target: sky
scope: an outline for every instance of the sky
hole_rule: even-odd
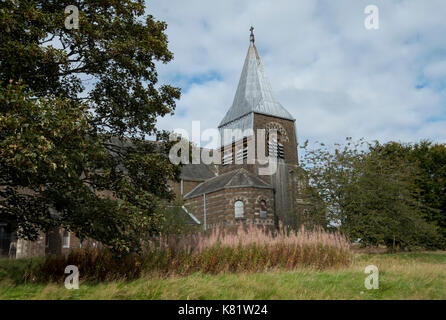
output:
[[[181,87],[183,91],[174,115],[158,119],[159,128],[170,130],[182,128],[190,132],[192,121],[200,121],[201,130],[216,128],[232,103],[249,44],[249,27],[254,25],[255,43],[277,100],[295,117],[298,139],[301,144],[305,141],[342,142],[347,138],[386,141],[414,142],[424,139],[446,143],[446,2],[442,0],[411,1],[399,0],[365,1],[361,0],[337,1],[233,0],[218,1],[200,0],[146,0],[147,11],[157,19],[166,21],[169,46],[174,55],[174,60],[167,64],[158,64],[159,82]],[[379,29],[366,29],[364,22],[368,15],[364,11],[368,5],[376,5],[379,10]],[[202,140],[200,145],[208,147],[214,146]]]

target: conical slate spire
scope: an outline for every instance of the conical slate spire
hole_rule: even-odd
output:
[[[221,127],[252,112],[262,114],[268,115],[291,120],[294,120],[291,114],[278,102],[274,99],[271,87],[266,75],[257,50],[254,44],[254,40],[253,27],[251,27],[250,44],[234,99],[233,103],[218,127]]]

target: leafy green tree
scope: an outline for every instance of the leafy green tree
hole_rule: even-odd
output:
[[[446,144],[433,144],[432,142],[424,140],[414,144],[406,144],[395,142],[390,142],[384,145],[376,144],[373,149],[376,152],[380,153],[383,157],[387,157],[396,161],[402,158],[405,158],[418,168],[420,173],[416,181],[417,186],[420,192],[418,198],[422,205],[421,208],[424,219],[437,225],[444,239],[446,240]]]
[[[322,144],[319,148],[311,150],[307,149],[302,163],[309,178],[309,184],[317,193],[324,203],[327,216],[332,226],[336,226],[353,241],[357,241],[364,245],[385,245],[389,248],[396,248],[408,249],[420,247],[429,248],[442,247],[442,243],[436,227],[432,224],[425,221],[422,213],[423,205],[419,200],[421,191],[417,184],[421,174],[419,167],[412,163],[407,155],[396,158],[387,157],[376,151],[378,144],[372,144],[362,141],[354,142],[348,138],[345,145],[336,144],[334,148],[329,148]]]
[[[8,0],[0,2],[0,101],[1,105],[0,218],[15,223],[21,237],[35,239],[37,231],[55,227],[65,227],[81,238],[91,237],[122,252],[138,250],[144,237],[158,232],[164,220],[158,203],[172,200],[174,196],[168,187],[167,181],[178,179],[179,168],[171,164],[168,158],[169,144],[166,133],[156,129],[156,119],[174,112],[175,102],[180,96],[180,89],[158,83],[156,62],[167,63],[172,59],[165,34],[166,24],[146,14],[144,1],[119,0],[105,1],[58,1]],[[79,29],[69,29],[65,27],[67,5],[75,5],[79,12]],[[145,140],[150,136],[157,136],[158,143],[149,143]]]

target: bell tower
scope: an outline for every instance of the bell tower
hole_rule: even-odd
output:
[[[297,165],[298,161],[296,132],[295,127],[295,119],[274,97],[271,86],[264,69],[257,49],[255,45],[254,28],[250,27],[250,42],[238,85],[232,105],[218,126],[222,140],[221,145],[226,146],[233,144],[242,143],[246,145],[246,141],[252,138],[256,133],[258,129],[264,129],[266,132],[266,139],[270,130],[276,130],[278,137],[277,141],[273,141],[269,146],[266,142],[266,155],[270,154],[276,156],[285,163],[291,165]],[[227,151],[225,155],[222,151],[223,168],[234,162],[238,155]],[[231,138],[225,139],[225,129],[231,129],[233,134]],[[249,151],[244,148],[239,152],[238,156],[246,156]],[[229,170],[233,167],[227,167]]]
[[[274,97],[271,86],[264,69],[257,49],[255,45],[254,28],[250,27],[249,49],[246,56],[238,85],[232,105],[229,109],[219,125],[220,134],[222,139],[221,146],[222,161],[221,172],[229,172],[242,166],[269,184],[274,188],[275,206],[275,212],[276,218],[286,224],[292,224],[292,215],[294,208],[294,204],[292,188],[297,182],[292,174],[298,165],[297,137],[296,136],[295,119]],[[262,154],[276,159],[277,166],[273,173],[268,175],[260,174],[261,166],[257,162],[257,134],[258,130],[264,130],[265,148]],[[269,139],[270,132],[277,132],[277,139]],[[251,164],[246,160],[255,158],[256,162]],[[226,132],[231,132],[230,137]]]

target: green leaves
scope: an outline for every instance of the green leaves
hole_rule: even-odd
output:
[[[310,188],[324,204],[323,209],[331,224],[336,226],[341,230],[353,241],[358,241],[365,245],[386,245],[391,248],[439,247],[443,245],[435,226],[424,219],[423,212],[428,204],[422,200],[424,192],[420,181],[426,182],[424,170],[411,154],[412,147],[393,143],[381,146],[378,142],[368,143],[363,141],[353,142],[348,138],[343,148],[339,143],[333,148],[322,145],[318,149],[306,150],[302,164],[308,179]]]
[[[68,228],[80,238],[91,237],[122,252],[139,250],[142,238],[156,234],[162,223],[159,203],[173,199],[173,195],[167,187],[167,181],[177,179],[180,169],[169,162],[166,136],[156,129],[156,118],[173,112],[181,90],[164,84],[159,84],[155,65],[157,61],[168,62],[174,57],[167,47],[166,24],[146,15],[143,1],[122,0],[100,1],[93,0],[75,1],[79,11],[79,29],[67,30],[64,25],[66,5],[74,4],[63,1],[17,1],[7,0],[0,2],[0,27],[5,31],[0,33],[0,204],[0,218],[13,222],[23,230],[22,236],[35,237],[37,230],[58,227]],[[148,143],[144,137],[158,134],[160,144]],[[58,212],[55,216],[48,213],[54,209]]]

